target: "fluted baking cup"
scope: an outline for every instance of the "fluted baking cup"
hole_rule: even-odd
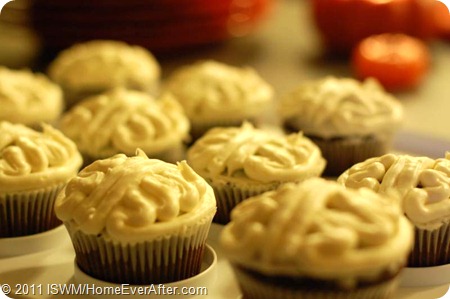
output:
[[[54,212],[54,205],[56,197],[60,191],[65,185],[65,183],[38,190],[0,194],[0,238],[7,238],[32,235],[50,230],[61,224]]]
[[[76,261],[80,269],[87,274],[98,279],[114,283],[142,284],[159,283],[166,283],[185,279],[197,275],[200,271],[206,241],[213,215],[205,217],[189,227],[185,226],[181,227],[179,232],[171,235],[162,235],[135,243],[122,243],[113,240],[103,235],[89,235],[77,230],[66,223],[76,254]]]
[[[201,268],[198,274],[186,279],[164,284],[164,290],[175,290],[175,294],[170,294],[171,299],[191,298],[200,295],[207,295],[208,289],[213,287],[216,280],[217,255],[212,247],[205,245],[205,249],[201,264]],[[101,291],[104,290],[118,290],[107,297],[125,296],[128,298],[145,298],[145,295],[137,294],[132,294],[133,291],[142,290],[144,293],[146,289],[150,294],[146,297],[156,298],[169,296],[169,294],[163,292],[161,287],[158,285],[129,285],[125,287],[121,284],[115,284],[97,279],[87,274],[81,270],[75,261],[74,274],[74,282],[80,285],[96,286],[92,288],[91,297],[101,298],[105,298]]]
[[[152,159],[158,159],[170,163],[175,163],[181,161],[185,159],[186,146],[180,141],[180,143],[175,145],[174,146],[163,151],[157,153],[145,152],[148,157]],[[103,159],[110,158],[108,157],[97,157],[87,154],[83,154],[83,168],[89,165],[98,160]],[[133,155],[130,152],[129,155]]]
[[[226,224],[230,221],[230,215],[233,208],[238,204],[248,198],[264,193],[264,192],[277,189],[280,183],[276,183],[248,185],[244,187],[240,187],[235,185],[231,183],[221,183],[217,184],[209,181],[209,182],[213,188],[216,197],[217,205],[217,212],[213,220],[215,223]]]
[[[193,143],[198,139],[200,138],[209,130],[216,127],[240,127],[245,119],[240,119],[238,120],[219,120],[208,122],[196,122],[195,120],[191,120],[191,126],[190,131],[191,139],[192,137],[191,143]]]
[[[293,283],[287,283],[282,281],[275,281],[271,282],[265,279],[261,279],[261,275],[256,275],[233,264],[233,269],[242,292],[245,299],[271,299],[275,298],[280,299],[382,299],[392,298],[398,286],[398,276],[376,283],[375,282],[367,286],[363,286],[350,290],[342,290],[330,289],[326,287],[322,289],[318,288],[304,288]]]
[[[437,229],[432,230],[428,230],[415,227],[415,242],[411,253],[408,260],[408,267],[429,267],[450,264],[450,223],[445,223]]]
[[[323,174],[325,176],[336,177],[355,164],[363,161],[369,158],[383,155],[387,152],[390,146],[389,138],[379,137],[375,136],[347,137],[326,139],[305,135],[308,137],[321,149],[322,155],[327,161],[326,167]]]

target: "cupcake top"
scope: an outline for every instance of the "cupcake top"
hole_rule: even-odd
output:
[[[403,210],[407,217],[418,227],[425,229],[434,229],[438,228],[445,222],[450,222],[450,153],[447,153],[445,158],[436,159],[436,160],[426,157],[417,157],[406,155],[387,154],[380,157],[371,158],[355,165],[342,174],[337,181],[349,188],[369,188],[381,194],[383,194],[394,191],[399,193],[402,198],[402,204]]]
[[[215,198],[211,187],[189,167],[185,161],[181,162],[176,165],[155,159],[149,159],[141,150],[136,156],[128,157],[123,154],[119,154],[104,160],[97,160],[79,172],[78,176],[69,181],[64,191],[59,194],[55,204],[55,211],[58,218],[86,234],[103,234],[105,238],[110,238],[124,243],[141,241],[165,233],[169,235],[177,232],[188,231],[189,225],[193,225],[210,215],[216,208]]]
[[[62,92],[59,86],[50,81],[45,75],[34,73],[28,70],[13,70],[0,66],[0,121],[6,121],[28,125],[37,125],[42,122],[50,122],[56,120],[62,112],[63,106],[63,99]]]
[[[334,182],[318,178],[313,178],[298,184],[290,183],[282,186],[275,191],[270,191],[248,199],[240,204],[232,211],[230,224],[226,225],[221,235],[220,242],[227,257],[234,263],[267,275],[311,278],[335,281],[350,288],[356,281],[378,278],[386,271],[396,271],[403,266],[412,247],[413,239],[413,230],[411,224],[402,214],[399,205],[393,203],[393,199],[382,196],[368,189],[351,190]]]
[[[363,83],[350,78],[327,77],[320,80],[303,83],[295,90],[283,98],[280,105],[280,114],[283,119],[302,131],[306,134],[325,138],[354,135],[358,136],[391,132],[399,126],[403,117],[403,108],[400,102],[391,95],[385,92],[381,85],[373,79],[367,79]]]
[[[38,132],[20,124],[14,124],[7,122],[0,122],[0,193],[7,192],[18,192],[44,188],[66,182],[70,178],[76,174],[82,163],[82,159],[74,143],[57,130],[48,125],[44,124],[42,132]]]
[[[163,95],[161,99],[156,100],[147,93],[120,88],[116,88],[102,94],[85,99],[63,115],[60,122],[61,130],[75,142],[82,153],[95,157],[108,157],[118,153],[124,153],[131,156],[139,147],[148,154],[157,154],[174,146],[178,146],[184,139],[188,138],[189,122],[178,102],[168,94]]]
[[[77,44],[61,52],[49,66],[48,73],[51,78],[65,89],[75,90],[100,91],[120,86],[146,91],[153,88],[154,83],[159,80],[160,74],[160,66],[152,54],[147,50],[139,46],[132,46],[120,41],[104,40],[95,40],[93,41]]]
[[[292,134],[287,136],[255,128],[249,123],[245,122],[241,127],[214,128],[209,131],[188,150],[188,160],[191,165],[202,177],[210,179],[216,182],[222,181],[246,184],[251,183],[264,183],[298,181],[321,174],[325,166],[325,162],[318,147],[309,139],[305,137],[300,133]]]
[[[219,120],[224,120],[228,121],[254,117],[262,113],[272,102],[274,92],[272,87],[259,76],[254,69],[247,67],[243,68],[235,67],[218,62],[209,60],[195,63],[195,64],[183,67],[176,71],[168,79],[165,86],[167,90],[174,94],[185,110],[189,118],[196,123],[207,123]]]

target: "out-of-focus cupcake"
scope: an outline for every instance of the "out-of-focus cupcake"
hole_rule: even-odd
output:
[[[61,224],[56,217],[53,210],[55,200],[58,193],[65,185],[68,180],[76,175],[82,162],[81,156],[77,150],[76,145],[60,132],[48,125],[43,125],[42,132],[34,130],[23,125],[6,122],[0,122],[0,238],[6,238],[32,235],[50,230]]]
[[[133,155],[138,147],[142,149],[149,157],[161,159],[165,161],[172,162],[182,160],[184,153],[184,141],[189,138],[189,121],[179,103],[169,94],[163,95],[159,100],[144,92],[117,88],[102,94],[85,99],[64,114],[60,121],[60,127],[63,132],[76,143],[85,160],[85,166],[98,159],[106,158],[122,152],[127,155]]]
[[[213,191],[209,185],[189,167],[185,161],[175,164],[167,163],[160,160],[148,158],[139,150],[137,156],[129,157],[119,154],[107,159],[96,161],[79,172],[78,176],[71,180],[60,194],[56,202],[55,209],[57,215],[64,223],[71,237],[75,251],[77,265],[85,273],[95,278],[109,282],[135,284],[165,283],[184,279],[199,273],[205,244],[213,216],[216,210],[216,204]]]
[[[0,121],[5,121],[22,124],[35,128],[39,128],[41,123],[52,123],[59,118],[63,110],[63,95],[60,87],[51,81],[43,74],[33,73],[28,70],[13,70],[0,66]]]
[[[220,223],[228,223],[231,210],[239,203],[249,197],[277,188],[282,184],[289,182],[299,182],[311,177],[320,176],[325,166],[325,161],[321,155],[320,149],[310,140],[299,133],[294,133],[288,136],[255,128],[249,123],[244,123],[241,127],[213,128],[200,138],[188,150],[188,161],[195,171],[211,184],[215,192],[218,205],[218,211],[214,221]]]
[[[184,108],[192,124],[191,133],[194,141],[211,128],[218,126],[240,126],[246,120],[256,123],[262,120],[273,103],[274,92],[272,87],[260,77],[256,71],[249,67],[236,67],[209,60],[182,67],[174,72],[165,82],[164,87],[174,95]]]
[[[383,155],[389,150],[393,134],[395,134],[403,119],[403,107],[399,101],[385,91],[377,81],[370,79],[360,82],[350,78],[343,78],[327,77],[320,80],[305,82],[282,99],[279,108],[280,114],[284,128],[289,131],[303,131],[305,135],[309,137],[321,148],[323,155],[328,162],[324,174],[328,176],[337,176],[351,166],[368,158]]]
[[[334,182],[318,178],[313,178],[298,184],[286,184],[275,191],[271,191],[249,199],[238,205],[232,212],[231,221],[222,232],[220,240],[224,254],[230,261],[245,299],[293,299],[297,298],[332,299],[359,299],[392,298],[398,283],[398,275],[405,264],[413,242],[413,228],[402,212],[398,204],[393,202],[399,199],[382,196],[368,189],[350,190]]]
[[[447,153],[446,158],[435,159],[405,155],[387,154],[380,157],[371,158],[355,165],[342,174],[337,181],[349,188],[369,188],[381,194],[392,192],[398,192],[402,199],[402,207],[405,214],[415,227],[415,244],[408,263],[408,267],[426,267],[446,264],[450,264],[450,153]]]
[[[104,40],[96,40],[77,44],[59,53],[57,57],[50,63],[48,70],[49,77],[62,87],[67,105],[69,108],[79,101],[89,96],[101,93],[112,88],[121,87],[154,93],[158,87],[160,78],[160,65],[152,54],[145,48],[128,44],[120,41]]]

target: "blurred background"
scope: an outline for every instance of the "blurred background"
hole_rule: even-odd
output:
[[[303,80],[314,79],[329,75],[340,76],[355,76],[351,63],[351,53],[356,44],[365,37],[385,32],[401,32],[421,39],[430,53],[429,71],[417,86],[393,93],[405,104],[406,116],[404,128],[396,141],[397,148],[435,156],[442,156],[445,150],[450,150],[449,116],[450,110],[450,15],[445,6],[434,0],[194,0],[95,0],[15,0],[4,7],[0,15],[0,64],[13,68],[30,68],[44,73],[48,64],[59,51],[75,43],[95,39],[114,39],[144,46],[153,52],[161,64],[164,78],[179,66],[201,59],[213,59],[234,65],[254,67],[265,79],[273,85],[278,97],[288,92]]]

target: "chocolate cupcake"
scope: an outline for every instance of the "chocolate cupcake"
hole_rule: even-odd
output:
[[[82,158],[74,143],[60,132],[49,125],[44,125],[42,131],[36,131],[23,125],[6,122],[0,122],[0,238],[8,238],[33,235],[51,230],[61,224],[54,214],[54,203],[59,192],[65,185],[67,181],[76,175],[82,163]]]
[[[402,209],[409,220],[415,225],[415,243],[408,262],[408,267],[427,267],[448,264],[450,263],[450,153],[447,153],[446,158],[435,159],[407,155],[387,154],[380,157],[371,158],[355,165],[342,174],[337,181],[349,188],[369,188],[381,194],[395,192],[400,194],[402,201]]]
[[[279,110],[284,128],[289,132],[302,131],[320,147],[328,165],[323,173],[327,176],[337,176],[351,166],[368,158],[383,155],[390,149],[392,138],[402,121],[403,115],[403,108],[400,102],[391,95],[385,92],[381,85],[373,79],[367,79],[363,83],[350,78],[327,77],[322,79],[303,83],[283,98],[280,103]]]
[[[214,221],[223,224],[229,222],[231,210],[239,203],[252,196],[274,189],[287,182],[299,182],[312,177],[320,176],[325,166],[325,162],[318,147],[310,140],[299,133],[288,135],[280,134],[270,131],[254,128],[251,124],[246,122],[240,127],[216,128],[212,129],[194,143],[188,150],[188,161],[195,171],[201,175],[213,187],[218,203],[218,211]]]
[[[89,96],[99,94],[116,87],[120,87],[142,91],[151,93],[155,93],[159,85],[160,75],[160,68],[159,64],[153,55],[146,49],[142,47],[128,44],[120,41],[106,40],[94,40],[92,41],[76,44],[62,51],[58,55],[50,64],[48,70],[48,74],[51,79],[62,87],[67,107],[71,107],[79,101]]]
[[[147,156],[163,160],[167,162],[175,162],[183,159],[185,147],[183,143],[189,139],[189,121],[179,103],[170,95],[166,94],[157,99],[144,92],[117,88],[102,94],[85,99],[68,111],[64,113],[59,123],[60,129],[76,143],[85,160],[85,166],[98,159],[107,158],[119,153],[123,153],[130,156],[139,148],[145,152]]]
[[[244,299],[294,299],[298,298],[325,299],[380,299],[391,298],[397,287],[398,275],[405,264],[413,242],[413,228],[393,199],[382,196],[368,189],[350,190],[334,182],[318,178],[313,178],[298,184],[287,184],[274,191],[267,192],[255,197],[250,198],[240,204],[232,211],[231,222],[227,224],[222,232],[220,242],[225,255],[230,261],[243,294]]]
[[[0,66],[0,121],[7,121],[13,123],[23,124],[35,129],[40,128],[41,123],[53,124],[59,118],[62,113],[64,104],[62,91],[60,87],[48,79],[44,74],[34,73],[28,70],[13,70]]]
[[[185,66],[178,69],[168,77],[164,84],[164,88],[173,94],[183,107],[191,123],[191,134],[194,141],[211,128],[219,126],[240,126],[245,120],[255,123],[262,122],[268,111],[272,106],[274,92],[272,87],[260,77],[256,71],[249,67],[237,67],[214,61],[208,60]]]
[[[78,176],[71,180],[57,199],[55,207],[56,214],[64,223],[71,237],[75,251],[77,265],[87,275],[107,282],[137,284],[168,283],[191,277],[199,273],[205,244],[211,222],[216,210],[216,202],[211,187],[183,161],[176,165],[155,159],[149,159],[142,151],[138,151],[137,156],[129,157],[119,154],[107,159],[96,161],[79,172]]]

